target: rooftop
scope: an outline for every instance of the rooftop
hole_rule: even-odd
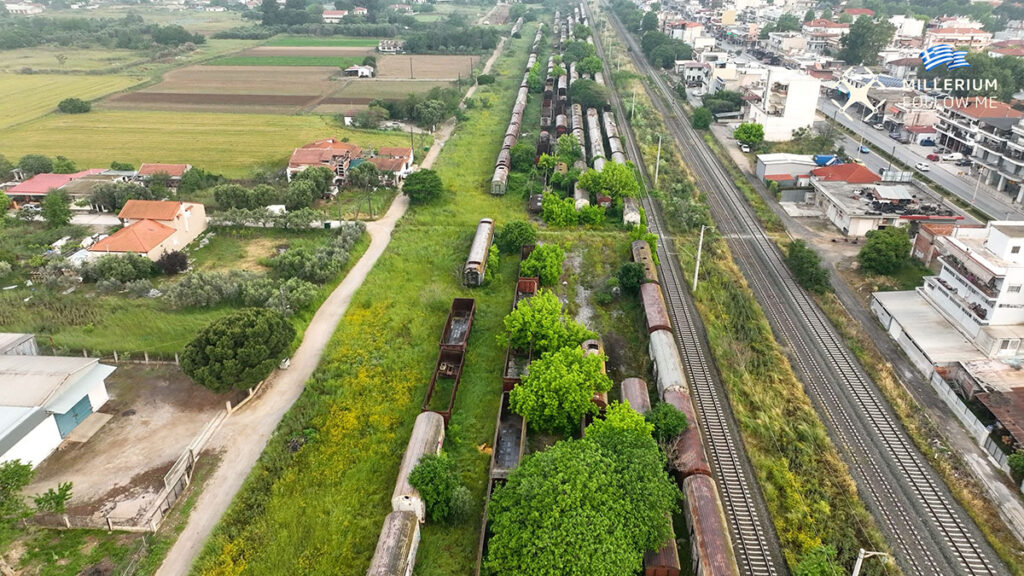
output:
[[[19,345],[24,342],[33,338],[35,335],[28,333],[0,333],[0,354],[7,350]]]
[[[153,220],[144,219],[134,223],[97,242],[87,249],[91,252],[108,253],[146,253],[160,245],[165,240],[175,233],[175,229]]]
[[[50,173],[38,174],[24,181],[9,189],[5,193],[9,196],[35,196],[47,194],[50,189],[58,189],[76,179],[84,176],[102,173],[105,170],[99,169],[91,169],[72,174],[56,174]]]
[[[183,202],[167,201],[155,201],[131,199],[127,201],[118,215],[119,219],[128,219],[137,220],[146,219],[162,221],[169,221],[173,220],[183,206]]]
[[[378,149],[378,156],[400,157],[407,158],[412,155],[413,151],[412,148],[404,147],[382,147]]]
[[[149,163],[143,163],[138,170],[138,176],[151,176],[160,173],[164,173],[173,178],[179,178],[192,167],[187,164],[171,164]]]
[[[798,163],[810,165],[816,165],[811,155],[805,155],[786,153],[774,153],[772,154],[758,154],[757,159],[765,164],[780,163]]]
[[[958,98],[949,101],[945,108],[953,110],[970,117],[977,119],[1004,118],[1020,118],[1024,117],[1024,113],[1013,108],[1007,104],[1000,101],[978,97],[971,98]]]
[[[916,291],[895,291],[893,292],[874,292],[873,296],[894,318],[900,325],[905,333],[932,362],[941,364],[959,361],[981,360],[985,356],[973,346],[968,340]]]
[[[1024,222],[1010,221],[999,221],[997,222],[992,222],[991,227],[999,231],[1008,237],[1013,238],[1024,238]]]
[[[830,20],[818,18],[804,23],[803,25],[807,27],[830,28],[845,29],[850,27],[849,24],[834,22]]]
[[[868,168],[855,163],[849,163],[847,164],[840,164],[818,168],[811,171],[812,175],[824,181],[839,181],[857,184],[871,184],[879,181],[880,177]]]
[[[975,28],[968,28],[950,27],[948,28],[934,28],[926,30],[926,34],[935,35],[986,35],[991,36],[991,34],[982,30]]]
[[[403,169],[406,160],[401,158],[387,158],[378,156],[368,159],[368,161],[378,168],[377,169],[383,172],[397,172]]]
[[[958,216],[948,209],[934,204],[922,204],[912,198],[911,190],[901,184],[857,184],[840,181],[812,180],[812,185],[846,213],[854,217],[866,217],[896,216],[908,220],[929,220],[933,219],[943,221],[961,220],[963,216]]]
[[[928,134],[937,133],[937,130],[932,126],[905,126],[903,129],[911,133],[918,134]]]
[[[73,388],[78,389],[81,385],[87,390],[114,371],[114,367],[99,364],[98,358],[35,356],[0,356],[0,406],[29,408],[44,407],[51,411],[63,413],[72,407],[81,397],[76,398],[68,404],[60,398]]]

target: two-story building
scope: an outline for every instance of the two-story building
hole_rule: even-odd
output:
[[[984,50],[992,43],[992,34],[977,28],[951,28],[934,28],[926,30],[924,34],[924,47],[927,48],[939,44],[947,44],[959,48],[965,48],[969,50]]]
[[[127,202],[117,216],[125,226],[112,234],[99,240],[88,248],[88,258],[97,258],[110,254],[138,254],[157,262],[164,253],[182,250],[205,230],[207,226],[204,204],[172,201],[127,200]]]

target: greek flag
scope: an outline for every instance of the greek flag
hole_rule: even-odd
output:
[[[936,67],[946,64],[947,68],[951,70],[957,68],[971,66],[966,60],[967,51],[954,51],[952,46],[947,44],[937,44],[919,53],[926,70],[929,71]]]

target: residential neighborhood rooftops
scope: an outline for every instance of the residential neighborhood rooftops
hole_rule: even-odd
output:
[[[54,412],[67,412],[73,405],[65,406],[59,399],[64,396],[73,388],[87,390],[114,371],[114,367],[99,364],[98,358],[59,357],[44,356],[0,356],[0,406],[29,408],[44,406]],[[76,395],[73,401],[77,401],[81,396]]]
[[[816,165],[812,156],[810,155],[805,155],[786,153],[773,153],[771,154],[761,154],[757,155],[757,159],[765,164],[780,163],[801,163],[810,166]]]
[[[959,98],[949,101],[945,108],[957,111],[967,116],[978,119],[1003,118],[1019,118],[1024,117],[1024,113],[1013,108],[1007,104],[1002,102],[986,98],[978,97],[973,97],[969,98]]]
[[[934,126],[905,126],[903,129],[910,133],[917,134],[929,134],[936,133],[937,131]]]
[[[50,173],[38,174],[16,185],[5,192],[8,196],[38,196],[47,194],[52,189],[59,189],[75,179],[90,175],[103,173],[105,171],[101,169],[91,169],[72,174],[56,174]]]
[[[409,158],[413,152],[412,148],[404,147],[382,147],[378,149],[378,156]]]
[[[162,220],[166,221],[174,219],[178,212],[182,207],[184,203],[175,201],[161,201],[139,200],[133,199],[127,201],[119,213],[117,218],[129,220],[138,220],[147,219],[159,221]]]
[[[149,163],[144,163],[139,167],[138,176],[151,176],[160,173],[164,173],[173,178],[179,178],[192,167],[187,164],[171,164]]]
[[[107,237],[100,240],[87,249],[91,252],[128,253],[145,253],[155,248],[175,233],[175,229],[154,220],[145,219],[139,221],[132,225],[124,228]]]
[[[845,29],[850,27],[850,24],[836,22],[825,19],[819,18],[804,23],[804,27],[817,28],[826,28]]]
[[[921,64],[921,59],[913,57],[909,57],[905,58],[900,58],[888,61],[885,65],[898,66],[911,66],[915,67]]]
[[[937,35],[959,35],[982,34],[991,34],[980,29],[974,28],[954,27],[943,28],[933,28],[926,31],[926,34]]]
[[[864,184],[874,183],[880,181],[880,176],[864,166],[854,163],[848,163],[822,167],[812,170],[811,174],[818,179],[828,181],[839,181]]]

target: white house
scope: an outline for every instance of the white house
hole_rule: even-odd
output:
[[[787,141],[791,139],[795,130],[813,126],[821,81],[805,73],[778,67],[769,67],[767,78],[759,100],[751,103],[748,113],[747,121],[763,124],[764,130],[764,139],[771,142]]]
[[[208,227],[204,204],[187,202],[134,200],[128,200],[118,216],[125,227],[89,246],[88,250],[90,258],[98,258],[107,254],[117,254],[132,253],[143,255],[154,261],[158,260],[164,253],[181,250],[202,233]]]
[[[0,462],[19,460],[35,467],[51,454],[78,425],[107,402],[109,398],[104,381],[116,368],[100,364],[97,358],[29,356],[12,356],[0,355]]]

